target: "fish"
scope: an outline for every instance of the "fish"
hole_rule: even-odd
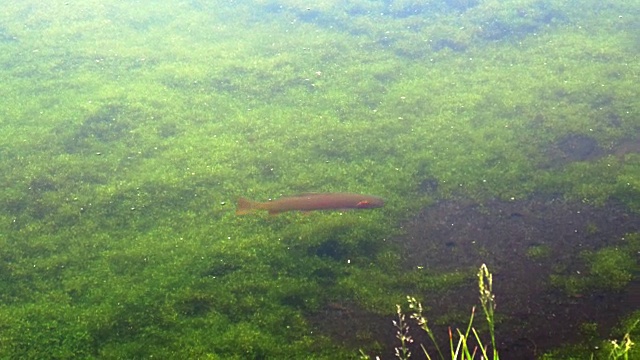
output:
[[[253,201],[242,197],[238,198],[236,211],[236,215],[243,215],[266,209],[270,215],[274,215],[288,211],[297,211],[332,210],[357,209],[365,209],[378,208],[384,206],[384,201],[382,198],[375,196],[351,193],[310,193],[284,197],[271,201],[263,202]]]

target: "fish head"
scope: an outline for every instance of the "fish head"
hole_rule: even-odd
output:
[[[358,202],[355,207],[359,209],[363,209],[374,208],[382,207],[384,205],[384,201],[380,198],[373,197],[369,198],[363,199]]]

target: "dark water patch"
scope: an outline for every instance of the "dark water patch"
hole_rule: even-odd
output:
[[[490,41],[511,40],[520,39],[541,32],[547,27],[557,23],[563,23],[567,21],[566,15],[558,9],[553,8],[553,6],[542,1],[538,1],[527,5],[516,8],[504,15],[500,17],[487,18],[485,22],[480,24],[481,30],[478,34],[479,38]],[[495,16],[491,14],[488,16]]]
[[[0,26],[0,43],[9,43],[18,42],[18,37],[9,31],[9,30],[2,26]]]
[[[261,7],[262,11],[266,12],[267,13],[276,13],[276,14],[281,12],[285,9],[283,5],[279,3],[275,2],[270,2],[266,4],[265,4]]]
[[[556,167],[566,165],[573,162],[582,161],[591,161],[597,159],[606,153],[603,150],[599,145],[596,139],[588,135],[571,133],[561,137],[547,147],[545,151],[548,160],[542,167]]]
[[[418,188],[419,192],[425,194],[434,194],[437,192],[438,188],[439,182],[436,178],[428,177],[427,177],[420,182]]]
[[[123,140],[131,134],[131,132],[135,127],[133,118],[129,116],[125,115],[125,107],[118,105],[106,105],[95,112],[87,116],[79,126],[64,124],[53,131],[63,137],[65,149],[69,153],[81,153],[87,151],[91,152],[95,150],[95,144],[104,144]],[[69,126],[74,130],[69,134]]]
[[[334,342],[344,346],[356,349],[361,349],[370,346],[372,339],[388,348],[394,346],[393,342],[396,335],[395,330],[392,326],[390,318],[372,313],[363,309],[356,303],[346,300],[337,300],[328,302],[320,309],[307,317],[311,327],[323,334],[332,338]],[[394,358],[390,351],[384,358]],[[354,350],[355,355],[358,350]]]
[[[261,178],[268,181],[275,181],[279,179],[280,177],[280,171],[281,167],[275,165],[275,163],[265,163],[267,164],[262,164],[258,165],[258,172]]]
[[[311,279],[315,280],[317,282],[322,286],[326,287],[327,286],[331,286],[335,285],[339,277],[340,273],[336,270],[330,267],[321,267],[314,270],[311,275]]]
[[[444,0],[444,3],[451,9],[461,12],[463,12],[478,5],[480,1],[476,0]]]
[[[613,95],[609,94],[596,94],[591,101],[591,105],[590,103],[592,109],[602,109],[606,107],[608,108],[614,104],[615,97]]]
[[[177,312],[188,317],[194,317],[203,316],[210,312],[214,307],[215,301],[211,295],[202,293],[195,293],[180,301],[176,303],[176,308]]]
[[[354,17],[371,15],[372,11],[376,10],[374,9],[376,8],[371,7],[366,4],[362,3],[351,3],[353,4],[348,4],[345,8],[345,13],[350,17]]]
[[[123,276],[129,274],[137,274],[141,273],[148,264],[145,258],[139,254],[131,254],[116,252],[110,254],[105,256],[107,258],[110,271],[117,276]]]
[[[155,104],[131,104],[124,105],[116,102],[107,104],[89,113],[80,122],[68,121],[58,124],[53,130],[54,140],[59,143],[68,154],[76,154],[99,155],[110,153],[110,149],[120,149],[124,146],[130,150],[133,154],[128,158],[153,156],[160,146],[159,142],[164,138],[170,138],[182,134],[182,129],[171,120],[164,117],[162,107]],[[154,149],[151,151],[131,151],[135,149],[140,149],[140,145],[151,142],[153,143],[147,147]]]
[[[304,22],[308,22],[313,23],[317,22],[322,19],[323,14],[320,10],[309,8],[307,8],[303,10],[298,12],[298,19]]]
[[[57,181],[48,176],[44,175],[45,176],[36,177],[31,180],[29,184],[29,190],[39,192],[45,192],[54,191],[58,189]]]
[[[15,189],[7,194],[0,204],[0,209],[14,216],[13,228],[18,229],[34,220],[45,220],[51,230],[74,225],[78,222],[84,205],[75,198],[69,194],[69,189],[75,183],[65,174],[61,175],[51,174],[41,174],[28,181],[26,189]]]
[[[341,160],[346,162],[350,162],[360,154],[354,154],[352,142],[350,141],[350,137],[336,132],[336,133],[319,134],[319,139],[322,135],[325,140],[315,142],[310,145],[312,151],[318,158],[327,159],[333,161]]]
[[[602,121],[603,119],[605,124],[606,125],[613,128],[618,128],[622,126],[623,122],[622,118],[617,112],[613,111],[609,111],[602,117]]]
[[[53,201],[49,201],[48,196],[40,191],[34,190],[26,192],[23,198],[19,199],[15,199],[7,204],[9,210],[13,210],[12,215],[16,216],[16,218],[20,218],[24,217],[22,221],[14,223],[21,226],[24,221],[35,220],[42,220],[57,212],[58,204]]]
[[[212,277],[216,278],[223,277],[232,273],[242,268],[240,264],[235,262],[232,260],[221,260],[213,264],[201,274],[204,277]]]
[[[77,139],[81,139],[94,138],[100,141],[111,141],[116,140],[131,129],[130,124],[125,120],[121,118],[124,111],[123,107],[114,105],[110,105],[102,108],[97,112],[89,116],[83,121],[82,125],[76,134]]]
[[[422,14],[430,10],[431,5],[427,2],[423,3],[419,2],[410,2],[402,4],[403,3],[390,2],[390,4],[388,7],[388,13],[397,18],[404,18],[408,17]]]
[[[386,2],[386,12],[395,18],[406,18],[419,15],[423,16],[425,15],[453,13],[461,13],[473,8],[479,4],[479,0],[439,0],[441,1],[419,2],[398,2],[390,1]]]
[[[444,49],[449,49],[455,52],[463,52],[467,49],[468,45],[459,41],[454,40],[446,38],[442,38],[434,41],[431,44],[431,49],[436,52],[440,51]]]
[[[381,251],[382,245],[363,234],[355,234],[347,229],[340,235],[328,235],[325,239],[314,245],[310,245],[306,250],[307,255],[339,261],[343,261],[358,256],[362,256],[370,258],[374,258]],[[334,232],[339,230],[334,228]]]
[[[612,152],[619,160],[623,161],[627,154],[636,154],[640,153],[640,134],[635,136],[631,137],[620,140],[619,142],[612,147]]]
[[[327,239],[321,243],[308,249],[309,255],[313,255],[321,257],[327,257],[331,258],[335,260],[341,260],[347,256],[348,256],[348,250],[342,242],[336,239]]]
[[[626,137],[604,147],[601,146],[596,139],[588,135],[575,133],[570,133],[560,137],[546,147],[544,151],[547,160],[541,164],[541,168],[549,168],[565,166],[573,162],[588,161],[594,161],[608,155],[614,156],[623,162],[627,154],[635,154],[640,153],[640,136],[635,136]],[[613,113],[605,115],[604,122],[613,127],[620,127],[621,125],[618,114]],[[544,116],[538,115],[532,122],[533,127],[542,127],[545,121]]]
[[[152,331],[158,329],[163,329],[170,331],[172,327],[171,320],[162,315],[161,301],[153,303],[151,299],[143,299],[136,302],[124,302],[117,307],[112,307],[110,312],[105,315],[104,321],[89,326],[89,335],[93,341],[93,345],[95,349],[101,348],[108,344],[119,343],[126,343],[143,336],[146,345],[150,347],[167,341],[161,337],[161,331]]]
[[[373,76],[380,84],[385,85],[394,84],[400,77],[397,72],[393,71],[383,71],[381,72],[374,72]]]
[[[485,262],[494,273],[494,288],[498,305],[497,312],[502,318],[496,329],[502,358],[532,359],[546,350],[568,343],[581,343],[585,335],[582,327],[589,323],[597,324],[597,338],[607,337],[618,320],[635,308],[634,301],[640,294],[640,283],[632,283],[622,291],[608,291],[605,287],[589,292],[569,294],[550,284],[552,276],[589,275],[584,253],[592,253],[604,247],[623,243],[624,234],[640,231],[640,215],[632,213],[621,205],[611,204],[601,207],[593,207],[580,203],[572,203],[553,198],[535,198],[528,200],[507,202],[495,200],[481,204],[447,201],[426,209],[406,226],[407,236],[396,240],[405,249],[404,264],[409,269],[420,266],[429,271],[441,272],[467,268],[470,272]],[[437,324],[439,314],[463,313],[477,303],[477,287],[472,281],[468,286],[452,289],[442,296],[424,293],[425,304],[435,311],[429,313]],[[438,327],[436,333],[446,334],[446,328]]]
[[[533,23],[527,23],[515,24],[499,20],[494,20],[485,24],[485,25],[479,33],[481,39],[493,41],[502,40],[512,38],[518,39],[530,34],[536,32],[539,26]]]
[[[105,55],[79,55],[69,50],[67,51],[62,51],[54,57],[50,58],[44,69],[33,74],[26,73],[22,76],[28,77],[37,76],[42,78],[44,72],[53,79],[57,80],[61,77],[68,80],[65,84],[66,89],[76,89],[80,91],[84,89],[83,85],[70,81],[74,74],[81,72],[96,72],[102,74],[116,74],[127,73],[151,67],[157,64],[158,60],[118,55],[103,56]],[[83,39],[84,35],[79,33],[68,40],[79,43],[87,40]],[[43,93],[50,93],[51,89],[45,88],[44,86],[38,89],[33,89]]]
[[[179,128],[176,124],[172,123],[161,123],[156,129],[157,132],[160,137],[165,138],[169,138],[177,136],[184,132],[183,131],[183,130]]]
[[[177,78],[173,76],[163,77],[162,84],[169,88],[188,92],[205,93],[227,93],[235,95],[240,94],[247,99],[267,99],[273,101],[273,97],[281,96],[284,101],[289,93],[294,91],[313,92],[317,91],[313,80],[300,76],[289,76],[284,72],[289,72],[287,67],[296,65],[291,63],[285,63],[267,70],[256,70],[238,66],[230,68],[224,75],[215,75],[197,80]]]
[[[588,160],[597,156],[601,153],[601,150],[596,139],[586,135],[580,134],[569,134],[559,139],[556,143],[557,147],[568,161],[583,161]]]
[[[285,306],[293,308],[300,310],[308,310],[308,303],[307,305],[308,294],[302,293],[290,293],[280,297],[279,303]]]

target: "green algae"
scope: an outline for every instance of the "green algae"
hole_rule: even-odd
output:
[[[534,259],[543,259],[549,257],[551,254],[551,250],[548,246],[542,245],[533,245],[528,248],[527,253],[527,257]]]
[[[570,295],[575,296],[581,296],[586,293],[591,292],[614,291],[620,291],[624,289],[634,277],[638,270],[638,266],[635,259],[640,247],[638,240],[638,234],[627,234],[620,245],[614,246],[604,247],[595,251],[585,251],[581,252],[580,257],[583,264],[579,269],[572,274],[566,275],[552,275],[550,280],[552,285],[561,289]],[[558,270],[563,267],[561,265]]]
[[[413,2],[399,2],[390,9],[373,2],[352,2],[348,14],[336,10],[335,0],[318,3],[310,10],[299,1],[242,3],[245,18],[228,6],[194,1],[177,5],[143,3],[130,7],[112,4],[4,4],[0,40],[3,104],[0,108],[1,202],[0,357],[104,358],[280,358],[295,354],[321,358],[350,358],[351,351],[312,331],[304,316],[335,300],[348,300],[369,311],[384,314],[408,292],[441,290],[465,281],[463,273],[433,274],[417,269],[406,271],[388,239],[399,232],[397,224],[437,199],[459,196],[476,200],[524,197],[536,191],[556,193],[598,204],[613,197],[639,209],[638,155],[550,167],[542,150],[567,133],[590,134],[604,148],[638,129],[637,64],[629,46],[629,33],[614,7],[606,16],[585,17],[566,7],[545,8],[538,2],[452,2],[415,8]],[[238,195],[260,200],[308,191],[352,191],[384,196],[386,208],[367,212],[267,215],[236,218],[233,207]],[[563,287],[572,292],[613,284],[620,290],[632,277],[630,256],[611,249],[584,255],[596,280],[568,279]],[[437,182],[437,190],[426,195],[418,186],[427,177]],[[258,19],[252,5],[282,9]],[[611,25],[622,31],[613,35],[605,30]],[[494,27],[479,30],[487,21]]]

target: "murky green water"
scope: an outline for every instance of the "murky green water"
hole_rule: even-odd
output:
[[[539,192],[598,206],[611,199],[636,212],[640,209],[640,103],[638,94],[640,33],[637,1],[570,4],[536,1],[323,1],[311,4],[290,0],[226,1],[46,2],[26,0],[4,2],[0,10],[0,359],[75,358],[356,359],[358,346],[374,354],[384,348],[368,331],[357,332],[359,317],[352,317],[358,344],[345,345],[318,329],[309,318],[329,309],[348,317],[344,303],[370,314],[390,317],[407,294],[425,294],[465,283],[474,274],[466,269],[450,272],[408,270],[391,239],[404,233],[401,225],[421,209],[448,198],[481,203],[494,199],[524,199]],[[352,192],[379,195],[387,201],[382,209],[236,217],[234,210],[238,196],[261,200],[308,192]],[[637,277],[637,266],[627,271]]]

